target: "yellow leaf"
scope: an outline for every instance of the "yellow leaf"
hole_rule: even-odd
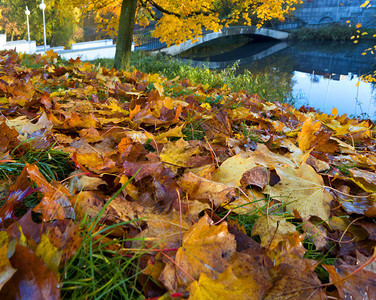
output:
[[[13,268],[9,260],[11,253],[9,253],[9,244],[10,238],[7,232],[4,231],[0,231],[0,291],[5,284],[13,275],[17,270],[18,269]]]
[[[200,300],[204,299],[223,300],[231,299],[244,300],[261,299],[264,294],[264,288],[258,284],[254,278],[257,274],[250,274],[246,277],[239,277],[235,275],[231,267],[228,267],[224,272],[214,277],[209,276],[205,273],[201,274],[198,281],[193,282],[188,286],[189,296],[189,300]]]
[[[63,250],[60,250],[53,245],[46,234],[43,234],[40,241],[35,250],[35,252],[36,256],[40,257],[45,263],[48,269],[55,273],[56,276],[59,276],[59,266],[62,255]]]
[[[155,82],[154,85],[155,88],[158,92],[160,96],[160,97],[164,96],[164,90],[163,86],[158,83]]]
[[[176,167],[188,167],[188,160],[194,155],[200,153],[199,147],[192,147],[188,142],[181,138],[180,140],[173,142],[168,142],[164,147],[160,155],[161,161],[170,164],[173,169],[176,169]]]
[[[272,186],[267,186],[264,190],[264,192],[269,194],[273,198],[277,199],[283,203],[289,211],[296,210],[304,220],[314,216],[320,217],[324,221],[328,219],[330,210],[329,203],[331,202],[332,198],[331,194],[326,191],[322,177],[310,166],[303,162],[299,169],[295,169],[287,167],[276,167],[276,171],[281,181]]]
[[[240,180],[245,172],[257,166],[254,161],[254,158],[245,156],[247,155],[240,153],[236,155],[229,158],[221,164],[221,166],[214,172],[212,180],[218,182],[232,186],[240,186]]]
[[[335,107],[333,107],[332,111],[332,115],[334,116],[335,119],[337,117],[338,111]]]
[[[201,274],[205,274],[212,276],[218,273],[222,273],[225,269],[226,263],[230,261],[232,256],[236,251],[236,246],[235,237],[228,232],[226,221],[216,226],[210,225],[211,219],[206,215],[190,228],[184,235],[182,247],[179,248],[176,254],[176,265],[177,265],[188,273],[179,272],[178,281],[186,285],[192,282],[192,278],[197,280]]]
[[[354,168],[350,169],[349,170],[351,176],[351,180],[355,183],[365,191],[371,193],[376,193],[376,174],[373,172],[371,172],[364,170]]]
[[[307,151],[311,147],[311,143],[314,141],[315,137],[315,132],[316,134],[319,130],[321,126],[321,122],[320,121],[313,123],[313,119],[309,118],[303,123],[302,129],[298,134],[297,140],[299,144],[299,148],[303,151]]]
[[[184,137],[184,135],[182,132],[182,130],[185,126],[185,124],[180,125],[182,126],[176,126],[173,128],[171,128],[167,131],[155,136],[154,137],[155,140],[160,143],[168,143],[168,137]]]
[[[252,236],[259,235],[261,239],[261,246],[262,246],[271,250],[278,246],[279,242],[286,240],[286,235],[290,235],[296,233],[296,228],[293,224],[286,221],[284,217],[272,215],[270,216],[266,215],[257,219],[252,230]]]

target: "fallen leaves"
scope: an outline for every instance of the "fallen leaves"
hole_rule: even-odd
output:
[[[374,288],[375,267],[364,268],[357,263],[366,264],[375,246],[376,230],[373,219],[376,215],[375,197],[376,189],[375,127],[372,121],[351,119],[344,116],[322,114],[303,108],[298,110],[286,104],[262,102],[257,96],[191,85],[188,81],[176,79],[170,81],[158,75],[144,74],[135,70],[129,73],[97,67],[74,59],[63,64],[54,54],[32,57],[45,67],[31,69],[21,66],[20,56],[10,50],[0,55],[0,103],[3,115],[0,124],[0,181],[4,198],[0,211],[0,296],[5,299],[30,295],[30,299],[56,299],[60,298],[59,280],[65,280],[63,268],[76,253],[82,253],[82,241],[102,245],[107,252],[98,256],[107,260],[116,257],[138,259],[126,270],[138,276],[138,286],[146,296],[178,295],[196,299],[284,299],[288,298],[321,299],[328,295],[358,298],[369,294]],[[51,148],[67,152],[75,166],[70,174],[60,174]],[[22,161],[31,149],[41,150],[35,159]],[[17,164],[19,172],[14,174],[7,169]],[[41,162],[39,154],[43,153],[48,158]],[[321,284],[329,276],[331,283]],[[332,291],[323,289],[331,284]]]

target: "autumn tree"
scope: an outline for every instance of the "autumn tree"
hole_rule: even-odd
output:
[[[31,38],[39,41],[43,41],[42,13],[38,6],[41,1],[29,0],[0,0],[0,11],[1,15],[0,22],[0,29],[10,36],[11,41],[16,36],[25,39],[27,38],[26,21],[25,10],[27,5],[31,13],[29,18],[31,31]],[[45,2],[46,4],[46,30],[48,43],[54,46],[62,45],[67,46],[81,36],[81,30],[78,24],[80,15],[79,9],[71,4],[69,0],[49,0]]]
[[[27,5],[30,9],[35,1],[29,0],[0,0],[0,30],[2,31],[10,37],[12,42],[15,36],[22,36],[25,31],[26,33],[26,26],[22,25],[25,23],[25,14],[24,12]]]
[[[153,35],[160,38],[162,42],[169,44],[178,44],[190,39],[195,39],[201,37],[204,30],[209,30],[218,31],[224,26],[235,24],[255,25],[260,26],[267,20],[276,19],[283,20],[285,15],[294,9],[294,5],[301,2],[301,0],[267,0],[263,1],[253,0],[189,0],[184,2],[177,0],[91,0],[87,1],[79,0],[72,0],[74,4],[80,6],[80,8],[92,11],[96,11],[98,15],[109,9],[113,11],[116,17],[111,18],[110,25],[106,22],[101,22],[102,26],[105,23],[108,29],[118,28],[116,53],[115,60],[115,68],[122,69],[129,69],[130,65],[130,55],[133,36],[133,29],[136,21],[144,25],[150,20],[158,21]]]

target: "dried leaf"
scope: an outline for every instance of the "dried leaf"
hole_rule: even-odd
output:
[[[261,239],[261,246],[272,250],[277,247],[279,243],[286,240],[286,236],[296,233],[296,227],[291,223],[287,222],[285,218],[278,216],[273,215],[269,216],[265,215],[257,219],[252,229],[252,236],[259,235]]]
[[[197,176],[190,172],[185,174],[178,182],[179,186],[188,194],[189,194],[191,199],[202,200],[207,200],[211,202],[216,206],[218,206],[224,203],[230,202],[235,195],[236,197],[235,188],[224,184],[208,180]]]
[[[275,186],[267,186],[264,191],[272,197],[282,202],[288,210],[296,210],[304,220],[312,216],[320,217],[323,221],[329,219],[329,203],[331,202],[332,198],[331,194],[326,191],[322,177],[315,172],[313,168],[305,163],[302,163],[299,169],[295,169],[287,167],[276,167],[277,173],[281,180]]]
[[[226,223],[222,223],[217,226],[210,225],[210,220],[206,214],[184,234],[182,247],[177,251],[175,262],[180,267],[176,269],[179,284],[187,285],[192,282],[191,278],[198,279],[201,274],[206,274],[211,277],[218,273],[222,273],[225,269],[226,263],[230,261],[236,249],[235,237],[228,232]]]

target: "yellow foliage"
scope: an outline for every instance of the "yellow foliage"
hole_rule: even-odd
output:
[[[195,40],[201,37],[204,29],[206,30],[219,31],[224,26],[235,24],[253,25],[261,27],[265,21],[273,19],[284,20],[284,16],[295,9],[294,6],[302,2],[299,0],[269,0],[261,2],[254,0],[246,0],[242,1],[234,0],[228,0],[229,4],[232,8],[230,15],[226,16],[226,20],[223,20],[218,13],[218,1],[214,0],[188,0],[183,2],[176,0],[157,0],[153,1],[140,1],[137,11],[136,18],[136,22],[142,26],[147,26],[153,18],[153,6],[162,9],[163,15],[158,21],[153,35],[169,45],[174,44],[180,44],[188,40]],[[98,30],[114,35],[117,31],[122,2],[122,0],[90,0],[88,1],[76,0],[71,1],[76,5],[87,11],[96,11],[96,20],[99,25]]]

